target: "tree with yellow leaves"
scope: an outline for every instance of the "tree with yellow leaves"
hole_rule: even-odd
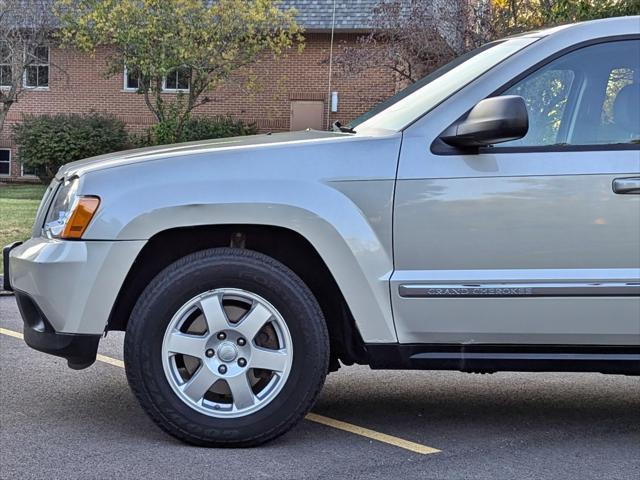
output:
[[[259,56],[266,52],[278,56],[295,45],[302,46],[301,30],[295,20],[296,11],[279,9],[279,1],[267,0],[218,0],[214,2],[199,0],[58,0],[56,13],[61,23],[60,35],[63,45],[69,45],[86,52],[93,52],[100,46],[110,47],[111,51],[106,71],[108,76],[122,73],[124,66],[139,77],[138,92],[144,96],[146,104],[156,118],[164,141],[179,141],[185,124],[193,110],[211,100],[205,94],[230,78],[233,72],[256,61]],[[162,94],[164,78],[179,70],[188,76],[188,88],[171,97]]]
[[[493,0],[492,4],[494,29],[498,37],[549,26],[610,17],[640,14],[640,0]]]

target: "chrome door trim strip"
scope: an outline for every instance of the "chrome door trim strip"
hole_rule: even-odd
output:
[[[585,297],[618,296],[640,296],[640,282],[604,282],[602,283],[529,283],[473,284],[400,284],[399,289],[399,296],[405,298],[472,298],[511,297]]]

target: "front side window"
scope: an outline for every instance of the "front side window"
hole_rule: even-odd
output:
[[[510,94],[522,96],[526,101],[529,118],[529,130],[525,139],[520,140],[521,144],[538,145],[551,145],[557,143],[563,116],[565,112],[571,89],[575,79],[575,73],[569,69],[549,69],[541,72],[524,82],[509,90]]]
[[[623,40],[584,47],[557,58],[505,91],[503,95],[520,95],[525,99],[529,117],[529,132],[521,139],[500,144],[497,148],[510,147],[580,146],[622,144],[640,144],[640,50],[640,40]]]
[[[28,65],[25,70],[24,86],[28,88],[47,88],[49,85],[49,47],[37,47],[32,54],[28,54],[28,58],[26,60]]]
[[[5,42],[0,42],[0,87],[10,87],[12,84],[12,75],[11,54],[10,50]]]

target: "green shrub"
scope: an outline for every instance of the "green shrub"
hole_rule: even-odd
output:
[[[25,116],[22,122],[13,127],[14,140],[18,146],[20,159],[24,166],[36,172],[40,179],[46,183],[50,182],[60,166],[67,163],[89,157],[121,150],[129,148],[129,139],[124,123],[114,117],[93,113],[88,115],[68,114]]]
[[[175,122],[171,119],[153,125],[145,134],[139,135],[132,135],[131,142],[134,146],[138,147],[204,140],[257,134],[258,130],[255,124],[248,124],[242,121],[227,115],[226,116],[204,117],[195,117],[188,120],[183,127],[180,135],[177,139],[175,135],[176,127]]]
[[[213,118],[199,117],[190,119],[186,124],[183,130],[184,141],[195,141],[209,139],[239,136],[252,135],[257,133],[257,128],[255,124],[246,124],[241,120],[234,119],[230,116],[218,116]]]

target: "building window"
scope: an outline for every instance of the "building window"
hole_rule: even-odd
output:
[[[127,90],[137,91],[140,86],[140,80],[138,71],[135,69],[127,69],[125,66],[124,75],[124,89]]]
[[[163,91],[172,92],[188,92],[190,88],[191,69],[184,67],[172,71],[163,79],[162,86]],[[129,69],[125,67],[124,72],[124,89],[128,91],[137,91],[140,87],[140,77],[136,69]]]
[[[10,175],[11,169],[10,170],[11,158],[11,150],[7,149],[0,149],[0,175],[5,176]]]
[[[165,78],[163,88],[164,90],[175,91],[188,91],[190,87],[190,82],[191,70],[186,67],[182,67],[174,70],[169,73]]]
[[[37,176],[38,172],[37,168],[25,166],[24,164],[21,164],[21,175],[24,176]]]
[[[24,86],[27,88],[47,88],[49,85],[49,48],[45,46],[36,48],[32,58],[28,59],[29,64],[26,68],[24,78]]]
[[[11,56],[10,51],[5,42],[0,43],[0,87],[10,87],[12,84],[12,75]]]

